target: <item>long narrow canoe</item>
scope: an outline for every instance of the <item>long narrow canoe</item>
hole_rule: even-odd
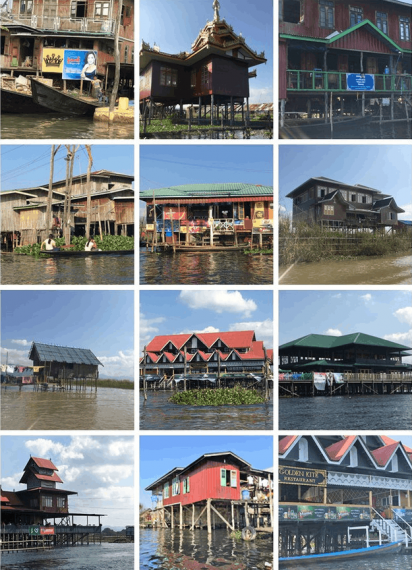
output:
[[[279,558],[279,568],[299,568],[302,566],[316,566],[320,563],[331,563],[348,559],[362,558],[372,556],[378,556],[389,553],[393,554],[399,552],[402,547],[402,543],[398,542],[394,542],[388,544],[369,547],[370,548],[363,548],[331,553],[307,555],[303,556],[287,557],[283,557]]]
[[[31,83],[34,102],[46,108],[55,112],[67,115],[86,115],[93,116],[95,109],[103,105],[94,99],[86,97],[77,97],[56,88],[52,87],[33,78]]]
[[[91,256],[112,255],[125,255],[134,254],[134,250],[121,250],[91,251],[76,251],[70,250],[50,251],[46,251],[44,250],[39,252],[42,255],[46,255],[52,257],[87,257]]]
[[[3,88],[0,88],[1,113],[26,114],[49,113],[51,111],[35,103],[31,93],[25,93]]]

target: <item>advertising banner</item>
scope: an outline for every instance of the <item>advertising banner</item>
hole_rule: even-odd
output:
[[[298,484],[313,486],[327,486],[327,472],[323,470],[311,469],[307,468],[284,466],[286,465],[279,465],[279,483],[300,485]]]
[[[319,391],[324,391],[326,387],[327,375],[327,373],[314,373],[314,382],[315,388]]]
[[[298,516],[298,506],[296,505],[279,505],[279,511],[278,509],[279,516],[279,520],[297,520]]]
[[[341,506],[336,506],[337,514],[337,519],[340,520],[358,521],[363,520],[371,520],[370,507],[363,507]]]
[[[347,91],[375,91],[375,76],[371,74],[360,74],[346,73],[347,85]]]
[[[95,78],[97,62],[97,51],[83,50],[70,50],[64,49],[63,74],[62,79],[91,81]]]
[[[187,215],[186,208],[184,207],[179,208],[173,207],[167,207],[164,211],[164,219],[167,220],[185,220],[187,219]]]
[[[336,512],[336,508],[334,507],[323,505],[298,505],[298,516],[299,520],[336,520],[337,517]]]
[[[55,530],[54,527],[40,527],[40,535],[53,535],[55,534]]]
[[[63,71],[64,52],[65,52],[64,48],[44,47],[42,57],[42,66],[41,68],[43,72],[62,73]]]
[[[411,525],[412,521],[412,509],[396,508],[397,509],[393,509],[393,510],[395,521],[398,519],[398,521],[402,522],[404,521]]]

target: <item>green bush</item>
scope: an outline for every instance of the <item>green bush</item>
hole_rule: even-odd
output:
[[[254,389],[247,389],[239,386],[234,388],[214,388],[198,389],[180,392],[176,393],[170,398],[170,402],[181,405],[204,406],[242,405],[260,404],[265,402],[265,398],[261,393]]]

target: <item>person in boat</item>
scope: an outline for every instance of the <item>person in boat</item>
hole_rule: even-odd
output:
[[[94,79],[96,72],[96,55],[92,50],[86,53],[85,64],[82,70],[81,75],[81,79],[91,81]]]
[[[93,236],[91,236],[85,245],[85,251],[99,250],[98,249],[98,248]]]
[[[50,234],[48,238],[42,242],[41,246],[41,250],[52,251],[58,251],[61,249],[56,247],[56,243],[53,238],[53,234]]]

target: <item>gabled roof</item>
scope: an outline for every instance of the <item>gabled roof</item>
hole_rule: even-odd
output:
[[[53,470],[58,471],[58,468],[53,464],[51,460],[40,458],[34,457],[29,458],[40,468],[49,469]],[[30,464],[30,459],[26,466]]]
[[[242,183],[212,183],[208,184],[188,184],[177,186],[173,186],[144,191],[140,192],[140,199],[152,199],[154,194],[156,198],[190,198],[213,197],[231,197],[233,198],[243,196],[273,196],[273,186],[267,186],[257,185]]]
[[[390,207],[396,211],[396,212],[401,213],[405,212],[405,210],[404,210],[398,206],[397,206],[396,202],[393,197],[389,197],[384,199],[378,200],[377,201],[373,203],[373,209],[376,210],[386,207]]]
[[[298,436],[287,436],[282,438],[279,442],[279,451],[280,455],[283,455],[296,440]]]
[[[287,194],[286,197],[292,198],[297,195],[308,185],[312,183],[320,183],[337,185],[344,188],[349,190],[351,189],[362,190],[371,192],[380,196],[387,196],[386,194],[382,194],[382,192],[370,187],[363,186],[358,184],[353,185],[338,181],[328,178],[320,176],[321,177],[312,177],[307,180],[301,184],[296,188]]]
[[[186,472],[192,469],[201,462],[209,460],[218,460],[227,457],[232,461],[239,464],[240,466],[249,468],[252,466],[247,462],[232,452],[228,451],[229,452],[224,452],[210,453],[204,454],[197,459],[186,467],[181,471],[180,475],[182,475]]]
[[[74,363],[77,364],[103,365],[89,349],[66,347],[40,343],[33,341],[29,354],[29,359],[34,361],[34,353],[36,352],[40,361],[47,362]]]
[[[397,350],[410,350],[410,347],[363,333],[352,333],[347,335],[337,336],[333,336],[317,334],[310,334],[295,340],[285,343],[278,348],[281,350],[294,346],[317,348],[334,348],[341,347],[353,344],[367,346],[373,346]]]
[[[388,462],[391,458],[400,445],[400,442],[395,442],[388,445],[386,445],[373,451],[372,450],[372,454],[379,465],[383,467],[387,465]]]
[[[254,331],[230,331],[228,332],[202,333],[198,333],[174,335],[161,335],[154,337],[146,347],[146,352],[159,352],[163,350],[166,345],[170,342],[180,351],[183,347],[192,336],[195,336],[209,348],[219,339],[227,346],[230,348],[250,348],[255,339],[255,335]]]
[[[342,440],[330,446],[325,448],[325,450],[328,455],[333,461],[337,461],[343,457],[350,448],[355,440],[356,440],[357,436],[348,436]]]

